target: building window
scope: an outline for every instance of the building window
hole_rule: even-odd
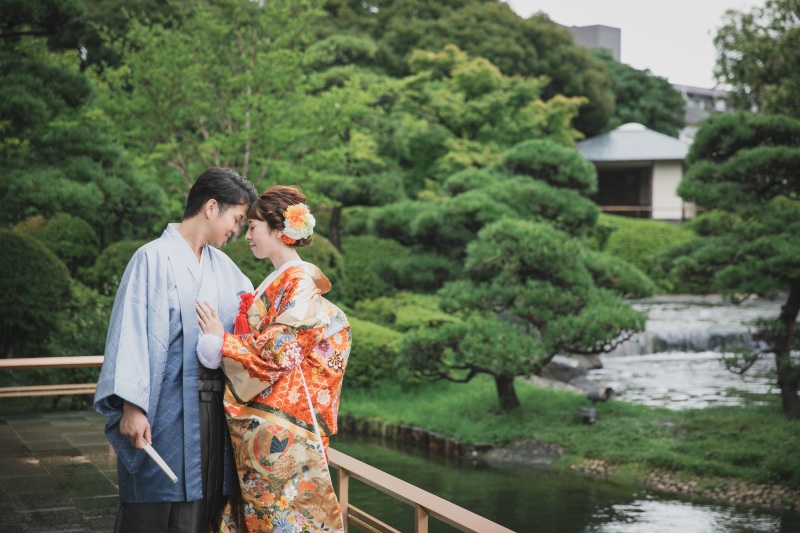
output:
[[[593,199],[601,208],[605,212],[612,214],[640,218],[651,218],[652,213],[651,170],[648,166],[644,168],[608,169],[598,169],[598,192],[594,195]]]

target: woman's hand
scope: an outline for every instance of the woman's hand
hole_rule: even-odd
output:
[[[219,318],[215,309],[211,307],[209,303],[205,301],[196,301],[196,308],[198,315],[198,321],[203,333],[215,335],[219,337],[224,337],[225,330]]]

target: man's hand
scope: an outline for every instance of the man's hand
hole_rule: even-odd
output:
[[[143,449],[145,445],[152,442],[150,425],[142,409],[134,404],[124,401],[123,410],[123,415],[120,421],[120,433],[129,439],[133,447],[137,449]]]

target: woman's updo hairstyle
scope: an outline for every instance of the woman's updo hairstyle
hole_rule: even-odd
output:
[[[266,190],[250,205],[246,215],[248,219],[263,220],[272,230],[285,231],[285,219],[284,214],[290,206],[306,203],[307,199],[298,186],[291,186],[275,185]],[[310,245],[313,238],[313,233],[307,237],[295,240],[296,241],[288,246],[301,247]]]

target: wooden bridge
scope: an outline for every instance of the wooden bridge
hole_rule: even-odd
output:
[[[102,417],[92,412],[38,414],[13,416],[0,423],[0,442],[15,443],[0,448],[0,465],[4,465],[0,478],[0,492],[9,509],[0,506],[0,525],[19,530],[20,525],[37,526],[36,531],[108,531],[113,525],[113,517],[118,506],[113,451],[106,442],[102,429]],[[410,506],[409,513],[414,512],[414,533],[428,533],[429,518],[441,521],[460,531],[479,533],[514,533],[504,527],[334,449],[329,447],[329,463],[338,470],[337,491],[345,520],[345,529],[377,533],[401,533],[395,529],[358,508],[349,498],[349,481],[355,479]],[[77,356],[6,359],[0,360],[0,370],[19,370],[98,367],[102,366],[103,356]],[[0,398],[86,394],[94,394],[96,383],[52,384],[0,387]],[[97,473],[96,482],[79,483],[74,476],[56,474],[59,464],[66,471],[87,463],[98,463],[95,468],[79,469]],[[30,493],[16,490],[18,483],[28,484],[39,477],[43,484],[39,489]],[[46,494],[48,488],[52,488],[54,475],[64,486],[49,499]],[[81,495],[67,502],[64,495],[74,492]],[[95,485],[101,494],[92,494],[91,485]],[[71,482],[80,484],[72,490]]]

